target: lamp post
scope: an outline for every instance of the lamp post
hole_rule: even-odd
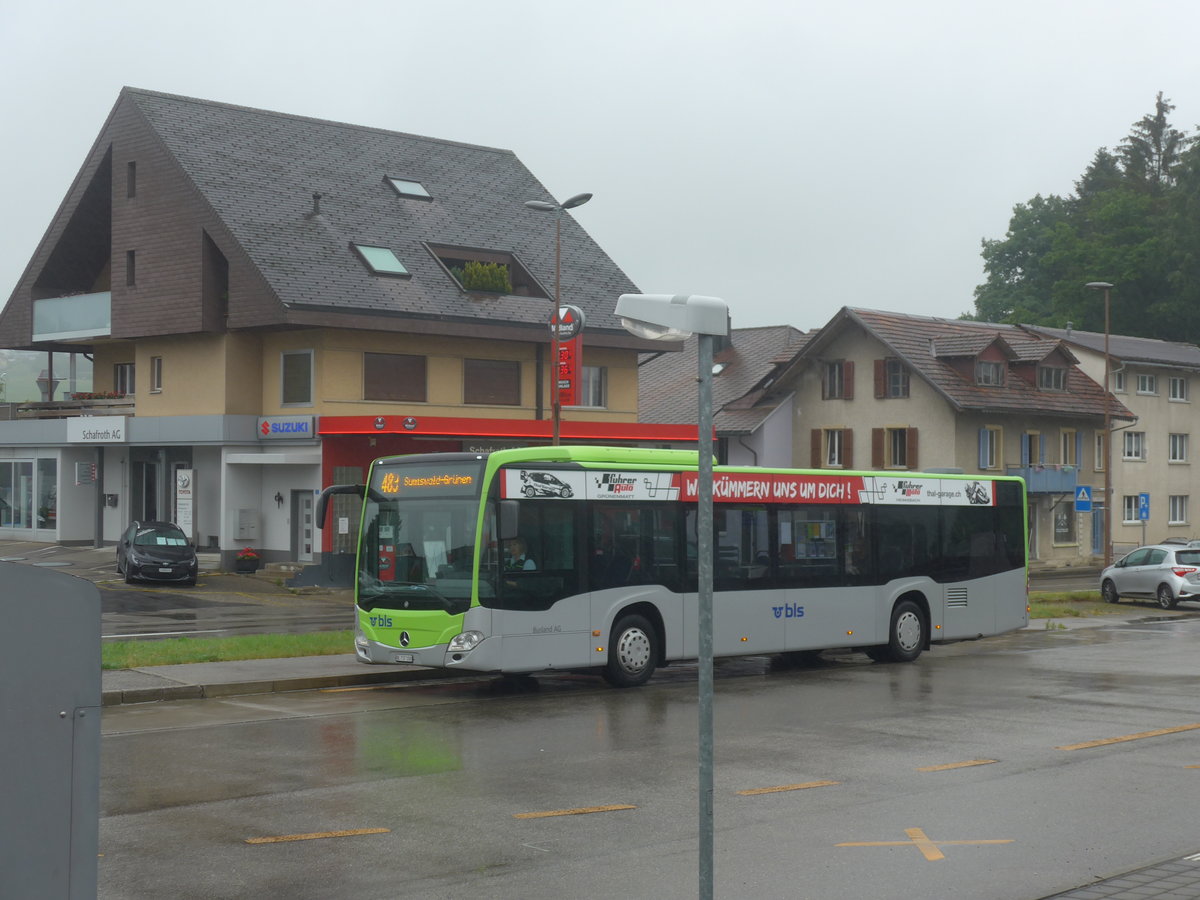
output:
[[[1113,284],[1105,282],[1089,282],[1085,286],[1090,289],[1103,291],[1104,301],[1104,400],[1105,404],[1104,417],[1104,488],[1105,500],[1104,523],[1104,567],[1109,566],[1112,562],[1112,499],[1111,488],[1112,480],[1111,467],[1112,463],[1111,442],[1111,409],[1112,405],[1111,384],[1110,327],[1110,294]]]
[[[553,426],[552,445],[560,445],[561,406],[560,402],[559,379],[560,356],[558,323],[560,304],[561,253],[561,221],[563,211],[580,206],[589,201],[594,196],[590,193],[582,193],[573,196],[559,204],[536,200],[525,201],[524,205],[528,208],[540,211],[555,213],[555,288],[554,305],[550,321],[552,342],[551,357],[551,399]]]
[[[698,479],[697,545],[698,566],[699,731],[699,899],[710,900],[713,896],[713,500],[713,418],[712,399],[713,337],[728,333],[728,305],[718,298],[696,295],[650,295],[626,294],[619,297],[615,311],[626,330],[639,337],[656,340],[683,340],[695,333],[698,337],[698,378],[699,388],[698,431],[699,466]]]

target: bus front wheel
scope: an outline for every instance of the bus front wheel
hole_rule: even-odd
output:
[[[603,670],[603,677],[613,687],[630,687],[639,686],[647,682],[655,671],[657,638],[654,627],[645,617],[638,615],[627,615],[618,620],[612,631],[609,644],[608,661]]]
[[[890,624],[888,644],[866,649],[867,655],[876,662],[910,662],[919,658],[925,643],[925,619],[919,606],[911,600],[905,600],[898,603],[893,610]]]

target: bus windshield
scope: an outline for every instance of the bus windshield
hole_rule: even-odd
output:
[[[375,466],[364,514],[358,570],[358,606],[364,610],[385,609],[442,610],[452,614],[464,613],[470,606],[478,506],[479,464],[397,464]]]

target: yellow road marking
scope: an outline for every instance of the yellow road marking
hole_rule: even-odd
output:
[[[838,843],[836,847],[866,847],[915,846],[928,861],[936,861],[945,859],[944,855],[940,850],[940,846],[957,845],[992,845],[1013,843],[1013,839],[985,840],[951,840],[935,841],[927,837],[921,828],[909,828],[904,830],[910,839],[905,841],[858,842]]]
[[[917,768],[917,772],[932,772],[949,770],[961,768],[993,764],[999,761],[992,759],[978,759],[953,763]]]
[[[629,810],[638,808],[634,805],[618,804],[610,805],[549,811],[512,814],[514,818],[523,819],[529,819],[562,816],[587,814],[610,811]]]
[[[251,838],[244,839],[246,844],[262,844],[297,841],[375,834],[390,833],[390,828],[368,828],[366,829],[358,829],[313,833]]]
[[[1054,748],[1066,751],[1086,749],[1124,742],[1200,729],[1200,723],[1161,729],[1117,737],[1061,746]]]
[[[1194,769],[1200,769],[1200,765],[1187,765],[1183,767],[1185,768]]]
[[[777,792],[793,791],[819,787],[840,785],[842,783],[838,781],[816,781],[805,783],[761,788],[738,791],[737,794],[743,796],[759,795]]]

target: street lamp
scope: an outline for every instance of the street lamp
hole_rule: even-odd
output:
[[[1113,513],[1111,487],[1112,476],[1111,429],[1112,401],[1110,380],[1111,376],[1110,333],[1110,294],[1113,284],[1105,282],[1088,282],[1085,287],[1095,290],[1103,290],[1104,302],[1104,356],[1105,360],[1104,377],[1104,400],[1105,404],[1104,419],[1104,452],[1105,456],[1104,469],[1104,488],[1105,500],[1104,523],[1104,567],[1109,566],[1112,562],[1112,529],[1111,522]]]
[[[713,418],[712,401],[713,337],[728,334],[728,306],[719,298],[696,295],[654,295],[624,294],[619,297],[615,311],[626,330],[638,337],[654,340],[684,340],[693,333],[698,335],[698,371],[699,393],[698,426],[699,461],[697,533],[698,543],[699,749],[699,900],[710,900],[713,896],[713,477]]]
[[[589,201],[594,196],[590,193],[581,193],[571,197],[560,204],[536,200],[525,201],[524,205],[530,209],[555,213],[556,236],[555,247],[555,288],[554,305],[550,321],[552,339],[551,384],[551,399],[553,426],[552,445],[560,445],[561,406],[559,385],[560,355],[558,322],[560,305],[561,252],[561,221],[563,211],[580,206]]]

